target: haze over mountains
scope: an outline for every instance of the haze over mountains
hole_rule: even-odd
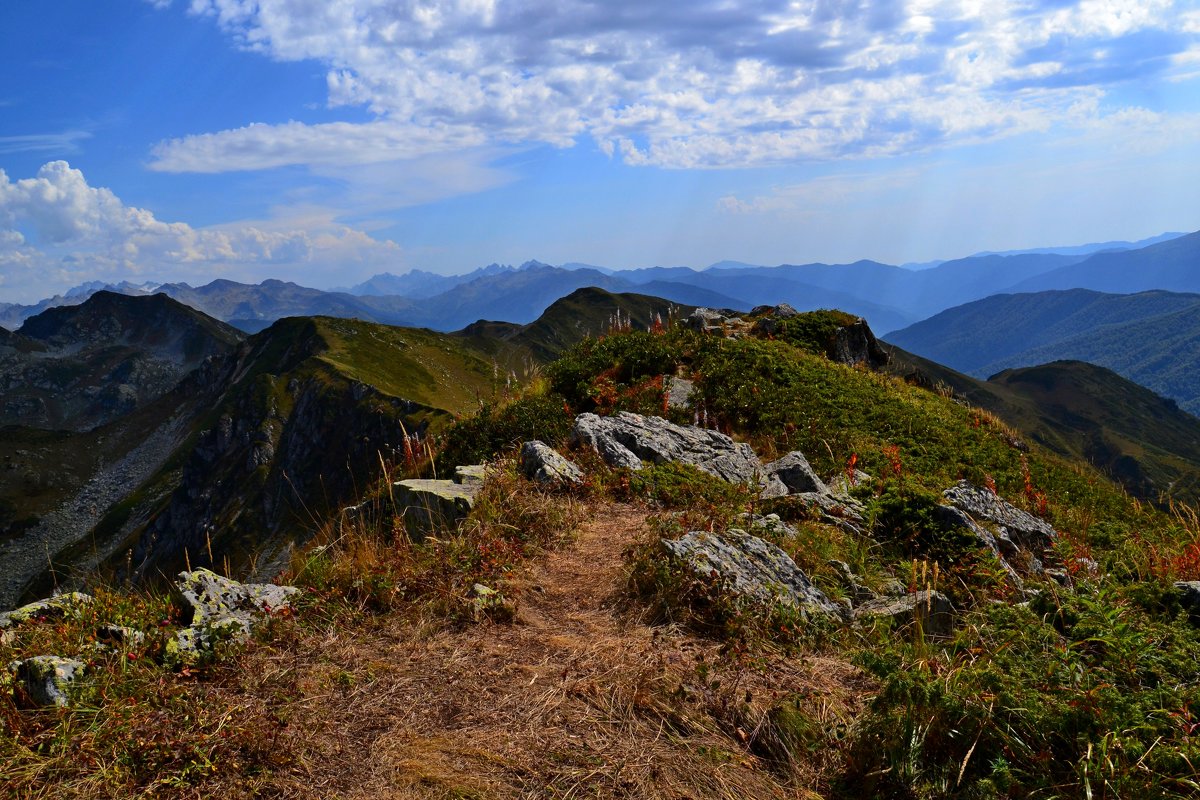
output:
[[[1196,264],[1200,253],[1200,233],[1184,235],[1166,234],[1140,243],[1119,242],[975,256],[947,261],[929,269],[913,270],[865,260],[839,265],[818,264],[763,266],[721,261],[702,271],[686,267],[657,267],[618,271],[576,264],[557,267],[530,260],[518,268],[493,264],[461,276],[445,276],[414,270],[401,275],[382,274],[343,291],[323,291],[273,279],[251,286],[221,279],[197,288],[183,283],[81,287],[77,291],[30,306],[0,304],[0,325],[14,330],[23,320],[50,306],[79,302],[99,287],[134,295],[158,291],[251,333],[285,316],[320,314],[447,331],[459,329],[481,318],[530,323],[555,300],[579,288],[593,286],[613,292],[639,292],[679,303],[745,310],[760,304],[786,302],[799,309],[838,308],[865,317],[880,335],[900,329],[946,309],[1002,292],[1051,288],[1090,288],[1112,292],[1139,291],[1150,288],[1200,292],[1200,274],[1188,266]]]

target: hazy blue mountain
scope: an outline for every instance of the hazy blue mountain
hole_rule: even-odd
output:
[[[950,309],[903,330],[888,334],[887,341],[919,355],[977,377],[986,377],[1002,370],[1065,359],[1086,361],[1104,367],[1176,401],[1193,413],[1200,412],[1200,295],[1153,291],[1129,295],[1117,295],[1079,289],[1060,291],[998,295]]]
[[[1081,245],[1023,249],[1003,251],[984,251],[974,254],[975,256],[998,255],[1006,256],[1028,254],[1090,255],[1096,252],[1138,249],[1183,236],[1184,232],[1165,232],[1161,234],[1132,242],[1123,240],[1092,243]]]
[[[329,290],[359,296],[399,296],[417,299],[432,297],[450,290],[457,286],[482,277],[502,274],[538,266],[547,266],[540,262],[528,261],[518,267],[493,263],[464,274],[454,275],[445,275],[414,269],[400,275],[385,273],[378,274],[364,282],[350,288]]]
[[[1200,292],[1200,231],[1134,250],[1097,253],[1080,262],[1032,277],[1013,286],[1012,291],[1040,291],[1050,289],[1086,288],[1113,293],[1129,293],[1157,289],[1180,292]]]

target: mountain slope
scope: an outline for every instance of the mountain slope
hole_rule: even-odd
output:
[[[1105,368],[1079,361],[1062,361],[1003,372],[985,381],[962,373],[887,344],[892,356],[889,370],[907,379],[954,395],[971,404],[994,413],[1026,437],[1063,456],[1088,462],[1117,482],[1136,497],[1157,502],[1167,497],[1192,503],[1200,502],[1200,419],[1183,411],[1173,402]]]
[[[110,421],[163,395],[206,359],[230,352],[243,337],[238,331],[164,295],[134,297],[101,290],[79,305],[54,307],[26,320],[19,332],[0,338],[0,386],[5,386],[0,412],[0,425],[15,424],[82,430]]]
[[[1029,279],[1013,285],[1012,290],[1022,292],[1083,287],[1111,293],[1131,293],[1155,289],[1179,292],[1200,292],[1200,232],[1195,232],[1139,249],[1097,253],[1079,262]]]
[[[1088,361],[1103,366],[1180,403],[1187,410],[1200,413],[1200,295],[1155,291],[1129,295],[1102,294],[1085,289],[996,296],[945,311],[907,329],[887,335],[888,341],[910,351],[980,378],[1005,369],[1063,359]]]

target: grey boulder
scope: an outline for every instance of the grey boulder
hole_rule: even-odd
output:
[[[523,443],[520,454],[520,470],[524,476],[545,485],[579,485],[583,479],[583,473],[575,464],[541,441],[534,440]]]
[[[1030,551],[1036,556],[1040,556],[1058,537],[1057,531],[1046,522],[1012,505],[989,489],[976,486],[965,480],[960,480],[957,484],[944,492],[944,496],[952,505],[968,514],[977,521],[985,521],[1003,527],[1003,535],[1011,539],[1017,547]]]
[[[953,634],[955,610],[949,598],[937,591],[925,590],[895,598],[880,598],[863,603],[854,610],[854,619],[860,621],[883,619],[889,620],[897,627],[919,624],[926,634],[941,637],[947,637]]]
[[[614,416],[602,417],[588,413],[578,415],[571,434],[573,443],[591,446],[609,466],[640,469],[645,461],[657,464],[676,462],[691,464],[701,470],[731,483],[746,483],[761,489],[767,487],[766,470],[749,444],[737,443],[724,434],[698,427],[676,425],[660,417],[621,412]]]

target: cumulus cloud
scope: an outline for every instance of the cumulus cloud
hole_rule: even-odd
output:
[[[588,137],[606,153],[630,163],[686,168],[744,166],[894,154],[1045,129],[1085,108],[1100,117],[1102,106],[1081,104],[1121,81],[1171,75],[1187,67],[1198,40],[1192,0],[907,0],[768,0],[737,4],[719,0],[445,0],[253,0],[190,0],[191,13],[212,19],[242,46],[279,60],[315,60],[326,65],[329,105],[366,107],[377,119],[368,123],[258,125],[170,140],[155,150],[154,168],[169,171],[214,171],[294,164],[364,162],[450,151],[466,146],[545,143],[566,148]]]
[[[341,277],[350,272],[394,265],[401,255],[399,245],[375,239],[360,231],[334,222],[331,217],[307,220],[303,228],[245,224],[198,229],[181,222],[163,222],[146,209],[128,206],[107,188],[90,186],[81,172],[62,160],[45,164],[33,178],[12,180],[0,169],[0,278],[0,292],[21,293],[27,302],[49,289],[63,289],[85,277],[111,280],[156,278],[168,271],[173,278],[204,282],[220,276],[253,281],[274,273]]]

